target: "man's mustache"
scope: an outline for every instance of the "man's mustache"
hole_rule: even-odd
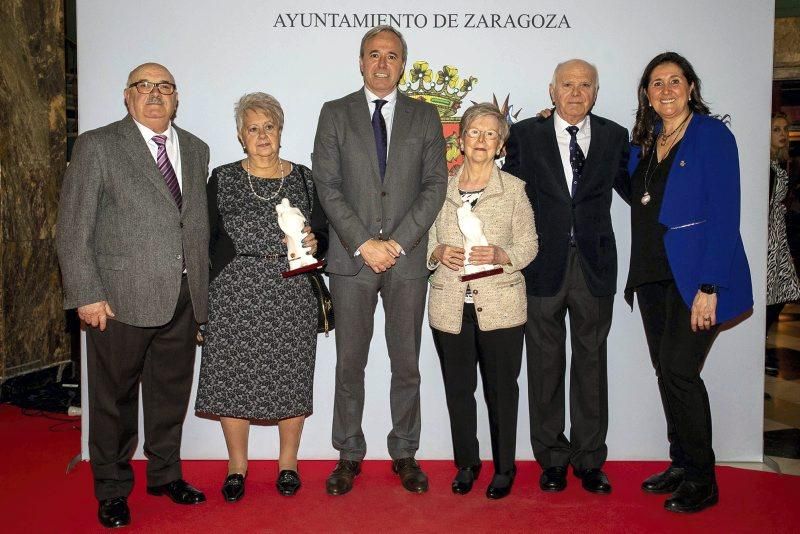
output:
[[[163,99],[159,96],[151,96],[147,98],[146,104],[163,104]]]

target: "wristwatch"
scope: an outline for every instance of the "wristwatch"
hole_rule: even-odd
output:
[[[716,285],[710,284],[701,284],[699,288],[701,292],[702,292],[706,294],[716,294],[718,289]]]

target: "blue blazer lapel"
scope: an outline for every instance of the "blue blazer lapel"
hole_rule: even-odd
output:
[[[163,176],[160,172],[152,155],[141,133],[130,115],[120,122],[119,132],[122,137],[122,146],[139,170],[151,183],[177,210],[177,206],[166,184]]]
[[[348,114],[351,128],[355,133],[356,137],[360,140],[359,145],[365,148],[371,164],[371,175],[376,186],[380,189],[381,185],[380,174],[377,157],[377,152],[374,135],[370,119],[369,109],[364,92],[361,90],[351,95],[351,100],[349,104],[350,109]]]

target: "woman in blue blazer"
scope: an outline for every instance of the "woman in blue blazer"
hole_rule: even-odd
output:
[[[700,81],[690,63],[677,53],[667,52],[654,57],[645,69],[638,88],[639,105],[632,137],[632,148],[629,166],[632,233],[631,265],[625,293],[630,304],[636,293],[667,422],[671,462],[670,468],[645,480],[641,488],[651,493],[673,493],[665,502],[665,509],[677,512],[697,512],[718,502],[711,434],[711,417],[707,391],[699,373],[720,325],[753,307],[750,273],[739,230],[740,214],[740,183],[738,153],[734,137],[724,123],[710,116],[700,92]]]

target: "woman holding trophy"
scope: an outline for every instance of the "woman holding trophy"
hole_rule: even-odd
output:
[[[495,105],[483,102],[467,109],[461,118],[459,143],[465,163],[449,181],[446,200],[429,234],[429,268],[434,271],[430,283],[428,315],[441,365],[450,420],[455,462],[458,470],[451,487],[454,493],[467,494],[481,470],[478,441],[476,436],[477,418],[474,394],[477,386],[476,365],[480,368],[489,417],[494,475],[485,495],[492,500],[509,495],[516,472],[514,465],[518,400],[517,379],[520,371],[525,323],[527,316],[524,278],[520,271],[536,257],[538,245],[533,213],[522,181],[498,169],[494,161],[500,155],[509,132],[508,122]]]
[[[298,209],[311,224],[304,229],[301,254],[322,257],[327,247],[327,223],[319,205],[309,168],[281,159],[279,151],[284,115],[278,100],[264,93],[253,93],[242,96],[235,108],[238,138],[246,154],[244,159],[214,169],[207,187],[211,236],[210,245],[211,270],[209,292],[209,320],[205,334],[196,406],[196,411],[219,416],[229,454],[228,473],[222,488],[223,497],[230,503],[242,499],[247,472],[249,428],[252,420],[277,422],[280,439],[279,474],[276,484],[281,495],[293,495],[301,485],[297,467],[297,452],[305,418],[313,411],[312,399],[318,316],[316,299],[307,276],[282,277],[281,273],[298,267],[287,256],[287,239],[280,227],[276,207],[288,204]]]

